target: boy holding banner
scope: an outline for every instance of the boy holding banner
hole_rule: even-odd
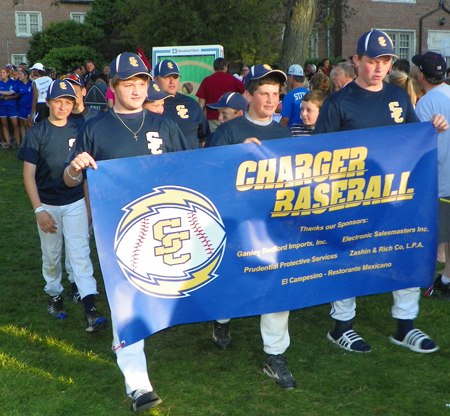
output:
[[[148,92],[150,76],[145,65],[137,55],[130,53],[122,53],[111,63],[110,72],[111,77],[110,86],[115,94],[115,104],[109,111],[86,123],[77,138],[75,157],[65,171],[64,178],[67,185],[73,187],[81,184],[85,176],[85,170],[89,167],[97,169],[96,160],[104,160],[145,155],[153,155],[191,149],[183,135],[176,125],[167,121],[165,117],[142,108]],[[125,347],[119,338],[114,326],[114,310],[112,315],[113,331],[113,349],[116,353],[118,365],[125,377],[126,393],[132,400],[131,411],[142,411],[158,404],[162,401],[153,390],[148,374],[143,340]]]
[[[274,70],[268,65],[260,65],[252,66],[250,71],[245,77],[245,97],[249,104],[248,109],[243,116],[235,118],[220,125],[215,131],[211,141],[211,147],[216,146],[253,142],[260,145],[262,141],[283,138],[292,137],[290,130],[272,120],[272,116],[275,111],[279,101],[279,94],[282,86],[286,80],[286,76],[281,70]],[[266,356],[263,372],[275,380],[276,384],[284,388],[290,389],[296,387],[296,380],[287,368],[283,354],[289,346],[290,342],[288,326],[289,311],[261,315],[261,321],[260,325]],[[231,338],[229,334],[229,319],[214,322],[213,341],[220,349],[228,349],[231,343]]]
[[[356,54],[353,59],[358,72],[358,77],[343,89],[338,91],[326,100],[319,115],[314,132],[317,134],[419,122],[408,94],[399,87],[382,81],[391,70],[394,53],[392,39],[385,33],[378,30],[372,30],[359,38]],[[417,316],[419,308],[420,287],[393,291],[394,305],[392,309],[392,317],[397,320],[397,332],[389,338],[394,344],[404,346],[415,352],[422,353],[431,353],[439,349],[430,337],[418,329],[414,329],[413,321]],[[331,316],[335,321],[335,328],[326,335],[329,340],[344,349],[355,352],[371,352],[371,347],[353,330],[352,321],[356,314],[356,298],[350,298],[332,303]],[[445,118],[437,114],[431,120],[440,133],[448,128]]]

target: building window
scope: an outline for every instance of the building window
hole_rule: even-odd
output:
[[[70,20],[72,20],[78,23],[79,23],[83,24],[85,20],[86,14],[87,13],[79,13],[71,12],[70,15]]]
[[[26,54],[12,54],[12,57],[11,62],[14,66],[18,67],[21,63],[27,63]]]
[[[402,31],[384,30],[391,38],[393,42],[394,46],[394,53],[401,59],[411,60],[415,53],[415,31]]]
[[[42,31],[42,21],[41,12],[20,12],[16,11],[15,15],[16,37],[31,37],[34,32]]]

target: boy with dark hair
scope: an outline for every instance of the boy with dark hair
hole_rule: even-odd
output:
[[[106,328],[107,322],[95,308],[94,295],[98,294],[90,257],[88,216],[82,187],[73,188],[67,187],[63,180],[64,163],[79,130],[77,123],[68,119],[75,103],[76,95],[71,83],[64,80],[57,80],[50,85],[47,95],[47,104],[49,108],[49,117],[31,128],[26,135],[17,157],[24,162],[24,183],[35,213],[41,242],[43,265],[42,272],[46,281],[45,292],[49,295],[48,310],[51,316],[61,320],[67,318],[62,297],[63,287],[61,283],[62,275],[61,261],[63,238],[66,245],[66,251],[73,273],[73,279],[79,292],[84,306],[87,332],[95,332]]]
[[[281,87],[287,78],[281,70],[274,70],[268,65],[257,65],[252,67],[249,73],[245,78],[245,98],[249,104],[247,112],[241,117],[228,121],[227,123],[221,124],[215,132],[211,142],[211,147],[214,146],[243,143],[245,141],[252,141],[259,144],[262,140],[267,140],[290,137],[292,136],[288,129],[278,123],[272,121],[272,116],[278,104]]]
[[[69,74],[61,76],[61,79],[65,79],[72,84],[77,96],[76,102],[72,111],[69,118],[77,122],[80,127],[81,128],[85,121],[86,121],[97,116],[101,113],[100,110],[96,109],[92,107],[87,107],[84,105],[84,101],[87,91],[83,79],[77,74],[73,73],[69,73]]]
[[[262,141],[290,137],[291,133],[287,128],[272,120],[272,116],[278,104],[281,87],[286,80],[286,76],[281,70],[274,70],[268,65],[257,65],[252,67],[250,71],[245,78],[245,97],[249,104],[248,111],[243,115],[220,125],[215,132],[211,144],[213,146],[253,142],[260,145]],[[266,314],[261,316],[261,331],[266,355],[263,372],[270,377],[281,387],[289,389],[296,386],[295,379],[288,369],[283,355],[290,343],[288,328],[289,311]],[[213,341],[218,348],[225,349],[229,348],[231,344],[231,338],[229,334],[229,319],[214,321],[213,334]]]

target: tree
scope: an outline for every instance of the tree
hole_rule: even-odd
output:
[[[27,54],[27,58],[29,62],[40,62],[44,60],[45,56],[55,48],[65,48],[69,46],[81,45],[91,49],[93,55],[97,54],[92,49],[103,37],[101,30],[88,25],[81,24],[74,21],[68,20],[69,21],[55,22],[51,23],[41,32],[34,33],[30,42],[30,47]]]
[[[280,38],[283,25],[281,21],[283,14],[283,0],[222,0],[218,2],[207,2],[199,0],[120,0],[118,13],[122,17],[119,26],[122,26],[121,35],[125,38],[132,39],[136,45],[140,45],[149,56],[152,47],[157,46],[212,44],[221,44],[224,48],[227,59],[235,61],[245,61],[253,63],[268,62],[273,62],[277,60],[281,43]]]
[[[129,13],[123,14],[120,7],[123,6],[124,0],[95,0],[92,5],[92,9],[86,15],[85,23],[100,29],[104,35],[102,39],[95,45],[96,50],[102,53],[108,61],[112,61],[118,54],[125,51],[136,52],[137,48],[136,40],[131,39],[127,34],[122,34],[122,28],[131,23],[136,19],[135,15],[129,17]],[[147,26],[145,29],[148,34],[149,29]]]
[[[68,72],[72,71],[74,67],[84,64],[88,60],[93,60],[98,67],[102,67],[105,62],[103,56],[93,51],[91,47],[78,45],[59,48],[54,48],[39,61],[46,67],[53,67],[63,72]]]
[[[286,70],[291,65],[295,63],[303,63],[309,56],[309,44],[313,26],[315,22],[319,0],[289,0],[286,16],[286,23],[280,59],[280,69]]]

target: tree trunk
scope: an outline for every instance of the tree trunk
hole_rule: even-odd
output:
[[[287,10],[286,23],[280,59],[280,69],[287,71],[290,65],[295,64],[299,64],[303,66],[305,61],[309,56],[309,46],[311,33],[316,17],[318,0],[292,0],[290,6]]]

